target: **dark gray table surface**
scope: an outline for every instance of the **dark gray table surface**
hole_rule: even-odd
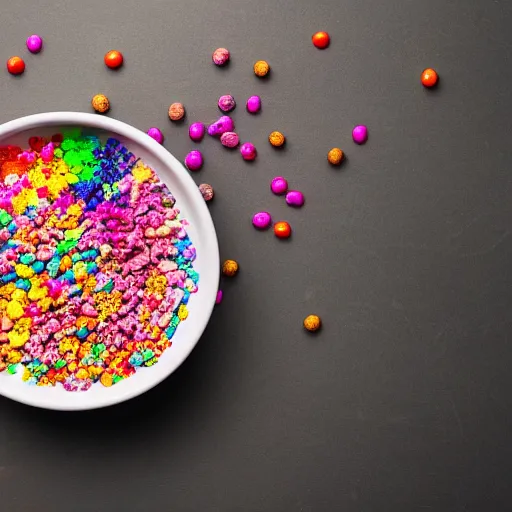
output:
[[[512,509],[510,432],[512,416],[511,385],[512,231],[511,2],[464,0],[303,0],[56,1],[1,0],[1,59],[18,54],[26,56],[27,72],[19,79],[0,72],[0,122],[35,112],[58,110],[90,111],[90,97],[102,91],[112,100],[111,116],[145,130],[153,124],[164,129],[166,147],[180,159],[193,147],[185,126],[172,125],[166,116],[169,103],[183,101],[190,121],[215,119],[216,99],[231,92],[242,106],[234,112],[238,132],[258,146],[258,160],[251,166],[210,139],[201,143],[207,164],[193,179],[213,184],[217,194],[211,210],[217,228],[222,258],[236,258],[242,267],[238,278],[222,284],[226,295],[193,354],[176,373],[147,395],[111,409],[75,414],[40,411],[0,398],[0,507],[1,511],[236,511],[503,511]],[[251,228],[251,214],[262,209],[293,224],[293,239],[285,243]],[[271,177],[283,174],[306,195],[306,207],[294,211],[268,190]],[[117,73],[104,68],[103,54],[114,47],[125,53],[125,67]],[[437,91],[426,91],[418,80],[423,67],[437,68],[442,80]],[[302,318],[313,311],[324,319],[324,330],[314,338],[302,330]],[[210,64],[211,52],[221,45],[232,50],[232,64],[225,70]],[[340,145],[349,157],[341,169],[330,168],[325,159],[328,148]],[[28,55],[23,43],[30,33],[40,33],[46,42],[42,55]],[[317,29],[331,32],[332,46],[321,53],[311,45],[310,38]],[[252,94],[262,95],[264,111],[256,118],[245,113],[242,103]],[[252,74],[252,64],[260,58],[271,62],[272,78],[262,82]],[[352,126],[367,123],[371,139],[361,148],[351,141]],[[265,139],[276,128],[288,135],[286,150],[274,151]]]

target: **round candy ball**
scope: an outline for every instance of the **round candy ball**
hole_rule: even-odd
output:
[[[183,104],[179,103],[174,103],[170,105],[168,112],[169,118],[173,121],[180,121],[185,115],[185,110]]]
[[[201,193],[205,201],[207,202],[213,199],[214,195],[214,191],[212,186],[208,184],[200,184],[199,186],[199,190]]]
[[[236,104],[235,100],[232,95],[224,95],[219,98],[218,103],[218,108],[224,112],[229,112],[233,110],[235,108]]]
[[[31,53],[38,53],[42,50],[43,41],[41,37],[35,34],[30,36],[29,36],[26,41],[26,45],[28,49]]]
[[[324,49],[328,47],[330,43],[330,37],[328,33],[324,31],[319,31],[312,36],[312,42],[315,47],[319,49]]]
[[[246,107],[248,112],[252,114],[254,114],[258,113],[261,109],[261,99],[259,96],[255,95],[256,96],[252,96],[247,100]]]
[[[289,191],[286,195],[285,199],[287,204],[291,206],[295,206],[300,207],[304,205],[305,199],[303,193],[299,191]]]
[[[223,66],[227,64],[230,58],[230,52],[225,48],[219,48],[214,51],[212,55],[212,59],[215,65],[219,66]]]
[[[274,131],[270,133],[269,137],[269,141],[272,146],[276,147],[280,147],[284,145],[285,141],[285,137],[281,132],[277,131]]]
[[[438,76],[437,72],[433,69],[431,68],[427,68],[422,72],[421,77],[421,81],[424,86],[428,88],[434,87],[437,84],[438,80]]]
[[[198,171],[203,165],[203,157],[200,151],[194,150],[187,154],[185,160],[185,164],[187,168],[191,171]]]
[[[221,303],[223,298],[223,294],[222,290],[218,290],[216,297],[215,304],[217,304],[217,305]]]
[[[204,124],[200,122],[196,122],[196,123],[191,124],[189,128],[189,135],[192,140],[196,142],[198,142],[202,140],[205,134],[205,126]]]
[[[234,260],[226,260],[223,264],[222,271],[225,276],[232,277],[236,275],[239,269],[239,267],[238,263]]]
[[[338,148],[332,148],[328,153],[327,158],[329,162],[333,165],[340,165],[343,160],[344,156],[344,154],[342,150]]]
[[[107,112],[110,108],[110,104],[108,99],[105,95],[101,94],[96,94],[92,99],[91,104],[95,111],[99,113],[103,113]]]
[[[358,144],[363,144],[367,141],[368,137],[368,130],[366,126],[364,125],[359,125],[354,127],[352,134],[354,142]]]
[[[226,132],[221,135],[220,140],[221,144],[226,147],[230,148],[234,148],[238,146],[239,142],[239,135],[234,132]]]
[[[248,161],[252,161],[256,158],[257,154],[256,148],[255,147],[252,143],[248,142],[246,142],[240,147],[240,151],[242,156],[244,160]]]
[[[260,60],[255,63],[253,69],[256,76],[260,77],[264,77],[268,74],[270,70],[270,66],[269,65],[266,61]]]
[[[303,324],[304,328],[310,332],[314,332],[319,330],[321,326],[321,320],[319,316],[315,315],[309,315],[304,319]]]
[[[23,60],[23,59],[18,56],[15,56],[10,58],[7,62],[7,68],[9,72],[10,73],[14,75],[19,75],[23,73],[25,69],[25,64]]]
[[[285,193],[288,189],[288,184],[287,180],[283,177],[276,177],[272,180],[271,185],[271,190],[274,194],[279,195],[281,195]]]
[[[253,215],[252,222],[253,226],[257,228],[258,229],[265,229],[269,227],[271,223],[271,215],[267,212],[259,212]]]
[[[160,144],[162,144],[164,140],[164,137],[161,131],[156,127],[151,127],[147,132],[148,135]]]
[[[291,228],[290,226],[287,222],[283,221],[279,221],[281,222],[277,222],[274,226],[274,233],[276,237],[284,239],[289,238],[291,235]]]
[[[122,53],[116,50],[112,50],[108,52],[107,52],[104,57],[104,62],[107,67],[111,69],[116,69],[120,67],[123,63],[124,58],[123,57]]]

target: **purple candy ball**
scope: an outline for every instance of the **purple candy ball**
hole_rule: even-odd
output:
[[[148,135],[155,140],[160,144],[162,144],[164,140],[164,137],[161,131],[156,127],[151,127],[147,132]]]
[[[220,66],[224,66],[229,60],[230,56],[230,52],[225,48],[219,48],[214,51],[212,55],[212,59],[215,65]]]
[[[226,132],[221,135],[220,140],[221,144],[226,147],[230,148],[234,148],[238,146],[239,142],[239,136],[234,132]]]
[[[252,143],[248,142],[246,142],[240,147],[240,151],[242,156],[244,160],[251,161],[252,161],[256,158],[257,154],[256,148],[255,147]]]
[[[286,195],[285,199],[287,204],[291,206],[295,206],[299,207],[303,206],[304,202],[305,202],[304,195],[299,191],[289,191]]]
[[[288,189],[288,184],[287,180],[283,177],[276,177],[272,180],[271,185],[271,189],[273,193],[277,195],[281,195],[285,193]]]
[[[28,50],[32,53],[38,53],[40,52],[42,48],[43,42],[42,38],[39,36],[34,34],[28,37],[26,43]]]
[[[189,128],[189,135],[192,140],[196,142],[198,142],[202,140],[205,134],[205,126],[204,124],[200,122],[196,122],[196,123],[191,124]]]
[[[364,125],[359,125],[354,127],[352,134],[354,142],[358,144],[363,144],[367,141],[368,137],[368,130],[366,126]]]
[[[223,292],[222,290],[218,290],[216,297],[216,301],[215,302],[216,304],[220,304],[222,302],[223,296]]]
[[[261,109],[261,98],[258,96],[252,96],[247,100],[246,107],[248,112],[253,114],[258,113]]]
[[[271,215],[267,212],[259,212],[253,215],[252,222],[253,226],[257,228],[258,229],[265,229],[269,227],[271,223]]]
[[[226,132],[234,132],[234,123],[231,117],[227,116],[221,116],[215,123],[211,124],[208,128],[208,134],[212,136],[219,136]]]
[[[220,97],[218,101],[218,105],[219,109],[225,112],[229,112],[233,110],[235,108],[236,104],[235,99],[230,95],[224,95]]]
[[[185,160],[185,164],[187,168],[191,171],[196,171],[202,168],[203,162],[203,158],[201,152],[197,150],[193,150],[186,156]]]

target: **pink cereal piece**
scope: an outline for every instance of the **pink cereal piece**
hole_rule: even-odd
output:
[[[230,148],[234,148],[238,146],[239,144],[239,136],[234,132],[226,132],[221,135],[220,141],[223,146]]]

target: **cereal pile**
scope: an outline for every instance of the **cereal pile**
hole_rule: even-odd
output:
[[[67,391],[87,390],[97,380],[107,387],[134,374],[138,367],[154,365],[167,347],[178,325],[188,315],[187,306],[190,294],[197,291],[198,274],[192,266],[196,253],[185,229],[188,223],[179,217],[173,196],[152,170],[115,139],[108,139],[104,145],[98,138],[74,132],[64,135],[57,134],[49,140],[33,136],[29,141],[30,150],[12,146],[0,147],[0,368],[14,374],[21,368],[23,381],[39,385],[54,385],[60,382]]]

